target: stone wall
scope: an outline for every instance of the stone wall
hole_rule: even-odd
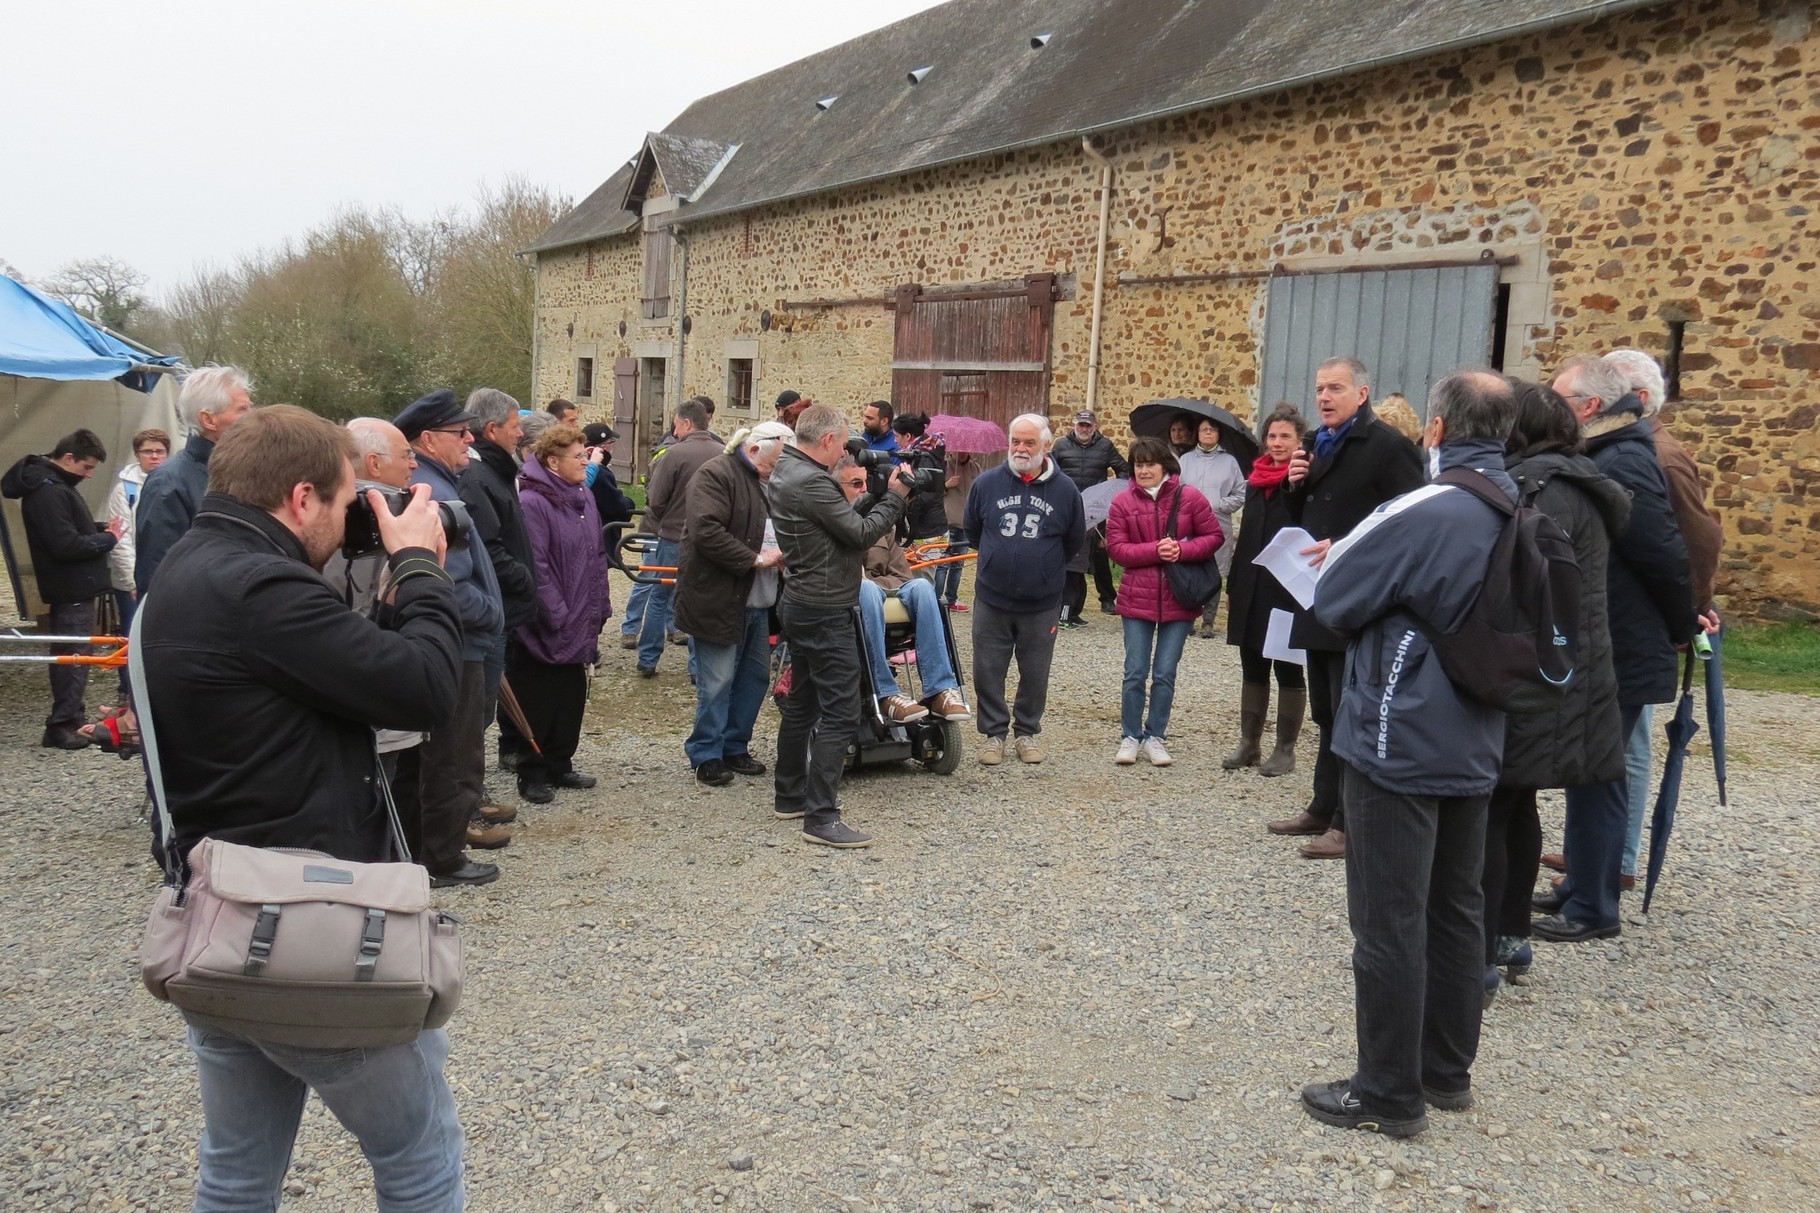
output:
[[[1505,369],[1539,377],[1571,353],[1632,345],[1660,354],[1681,330],[1681,397],[1665,415],[1708,473],[1728,537],[1721,599],[1746,615],[1820,614],[1820,405],[1813,381],[1820,359],[1812,215],[1820,201],[1820,36],[1810,4],[1772,0],[1708,0],[1657,7],[1591,24],[1355,76],[1132,129],[1104,141],[1115,170],[1098,407],[1115,437],[1129,408],[1161,395],[1205,396],[1248,418],[1256,415],[1267,280],[1257,277],[1134,285],[1127,278],[1372,265],[1491,252],[1510,260]],[[727,342],[758,342],[757,412],[785,386],[852,408],[889,392],[893,313],[882,300],[902,282],[939,286],[1016,280],[1033,271],[1075,276],[1077,290],[1056,305],[1050,412],[1061,418],[1085,399],[1100,172],[1076,144],[1057,144],[689,225],[686,391],[724,397]],[[576,342],[598,342],[609,408],[611,363],[641,340],[674,343],[674,329],[638,322],[638,236],[596,244],[591,279],[583,249],[540,258],[540,390],[562,391]]]

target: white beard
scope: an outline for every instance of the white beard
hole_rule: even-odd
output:
[[[1031,474],[1041,469],[1043,456],[1039,455],[1028,455],[1021,452],[1013,452],[1008,455],[1007,462],[1011,469],[1021,475]]]

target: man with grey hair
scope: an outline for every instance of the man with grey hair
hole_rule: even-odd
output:
[[[1421,458],[1414,445],[1393,427],[1378,420],[1370,406],[1371,381],[1366,366],[1356,357],[1344,355],[1326,359],[1315,371],[1315,394],[1321,423],[1292,460],[1286,479],[1285,502],[1291,518],[1317,542],[1303,553],[1318,563],[1332,544],[1341,539],[1377,507],[1423,483]],[[1294,622],[1292,644],[1307,651],[1308,696],[1318,735],[1312,798],[1305,809],[1291,817],[1266,824],[1277,835],[1317,835],[1299,849],[1305,859],[1336,859],[1345,855],[1346,837],[1341,801],[1342,768],[1332,749],[1333,726],[1341,695],[1345,643],[1310,614],[1300,613]],[[1264,688],[1254,686],[1241,694],[1241,714],[1261,718],[1266,706]]]
[[[847,414],[831,405],[814,405],[798,416],[793,444],[783,447],[770,479],[769,504],[777,541],[788,573],[777,606],[777,615],[792,656],[792,685],[781,707],[775,774],[774,816],[780,820],[803,820],[803,842],[838,848],[867,847],[872,839],[843,822],[837,798],[846,752],[855,739],[860,719],[861,639],[855,615],[865,553],[902,516],[910,486],[901,469],[891,477],[890,488],[863,517],[847,500],[830,471],[844,455],[849,426]]]
[[[1501,771],[1505,714],[1455,687],[1428,638],[1457,630],[1473,607],[1507,517],[1473,492],[1441,482],[1399,496],[1365,518],[1326,551],[1312,610],[1321,623],[1346,642],[1342,697],[1333,728],[1333,752],[1341,760],[1347,826],[1346,869],[1349,919],[1352,931],[1358,1065],[1351,1077],[1305,1086],[1301,1096],[1306,1113],[1329,1125],[1406,1137],[1426,1129],[1425,1102],[1447,1111],[1472,1106],[1471,1073],[1480,1035],[1484,943],[1480,883],[1487,804]],[[1516,503],[1519,491],[1504,469],[1504,446],[1517,411],[1508,381],[1486,370],[1450,374],[1432,387],[1425,441],[1441,473],[1464,468]]]
[[[1085,513],[1080,490],[1049,455],[1054,437],[1046,419],[1034,413],[1016,417],[1008,428],[1007,462],[980,474],[970,489],[962,521],[970,544],[978,553],[972,632],[977,729],[985,739],[978,761],[985,766],[1000,766],[1006,757],[1008,731],[1018,759],[1033,765],[1046,757],[1039,741],[1067,567],[1085,545]],[[1015,657],[1019,682],[1013,711],[1006,704],[1007,676]]]
[[[1723,536],[1719,518],[1705,506],[1706,486],[1691,455],[1664,425],[1659,414],[1667,402],[1665,380],[1655,359],[1641,349],[1623,348],[1606,353],[1604,360],[1622,372],[1632,393],[1640,400],[1667,486],[1670,503],[1688,552],[1694,609],[1700,613],[1702,626],[1716,637],[1720,622],[1713,601]],[[1642,825],[1649,806],[1653,706],[1644,706],[1626,746],[1629,814],[1621,882],[1634,884],[1638,871]]]
[[[498,582],[505,625],[485,663],[485,720],[492,721],[497,714],[498,688],[508,663],[509,637],[516,628],[532,619],[537,609],[537,580],[534,560],[517,491],[519,461],[515,452],[522,430],[518,401],[498,389],[482,387],[470,393],[464,410],[474,418],[467,424],[474,438],[469,461],[461,470],[457,481],[461,499],[468,508],[474,535],[484,543]],[[499,765],[514,770],[524,741],[507,717],[499,716]]]
[[[1607,601],[1622,731],[1633,736],[1645,707],[1675,698],[1678,645],[1690,641],[1699,625],[1695,617],[1688,553],[1673,512],[1667,484],[1644,415],[1644,406],[1617,365],[1590,354],[1567,359],[1552,382],[1579,420],[1586,452],[1601,471],[1631,495],[1630,525],[1611,543],[1607,571]],[[1536,895],[1535,908],[1548,915],[1534,925],[1533,936],[1556,943],[1608,938],[1620,934],[1619,894],[1622,886],[1622,857],[1629,814],[1628,778],[1608,784],[1569,789],[1565,837],[1566,879],[1552,891]]]
[[[184,381],[177,404],[180,420],[189,432],[186,444],[146,478],[134,516],[135,567],[134,578],[138,595],[143,597],[167,552],[188,530],[207,490],[208,461],[220,437],[251,409],[251,384],[245,372],[233,366],[210,366],[194,371]]]

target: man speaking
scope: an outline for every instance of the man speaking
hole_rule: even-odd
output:
[[[803,841],[842,849],[869,846],[871,837],[847,826],[839,814],[838,792],[846,751],[857,735],[862,653],[854,619],[865,553],[901,517],[910,482],[894,474],[889,491],[863,518],[846,499],[829,471],[845,453],[849,421],[838,408],[815,404],[797,418],[794,443],[783,448],[770,482],[771,519],[788,574],[776,609],[792,659],[792,687],[783,705],[777,745],[774,814],[780,820],[804,819]]]

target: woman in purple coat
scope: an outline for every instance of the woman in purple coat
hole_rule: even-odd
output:
[[[1176,669],[1200,607],[1181,604],[1172,591],[1163,565],[1172,562],[1198,563],[1211,559],[1225,539],[1206,496],[1181,481],[1178,459],[1168,444],[1156,438],[1139,438],[1129,450],[1134,483],[1113,500],[1108,521],[1108,555],[1126,570],[1118,586],[1116,610],[1123,619],[1125,663],[1122,697],[1122,739],[1113,760],[1120,765],[1133,765],[1141,754],[1154,766],[1167,766],[1173,761],[1164,743],[1173,704]],[[1177,513],[1173,536],[1168,532],[1172,509]],[[1149,684],[1147,721],[1145,717],[1146,680]]]
[[[586,700],[587,666],[598,659],[598,633],[611,613],[601,526],[595,499],[585,486],[588,457],[583,435],[575,426],[557,425],[545,430],[534,443],[518,477],[519,493],[538,583],[538,606],[534,618],[514,631],[508,655],[507,678],[525,713],[541,754],[525,753],[517,769],[520,796],[534,804],[552,801],[554,788],[590,788],[597,781],[572,767]]]

